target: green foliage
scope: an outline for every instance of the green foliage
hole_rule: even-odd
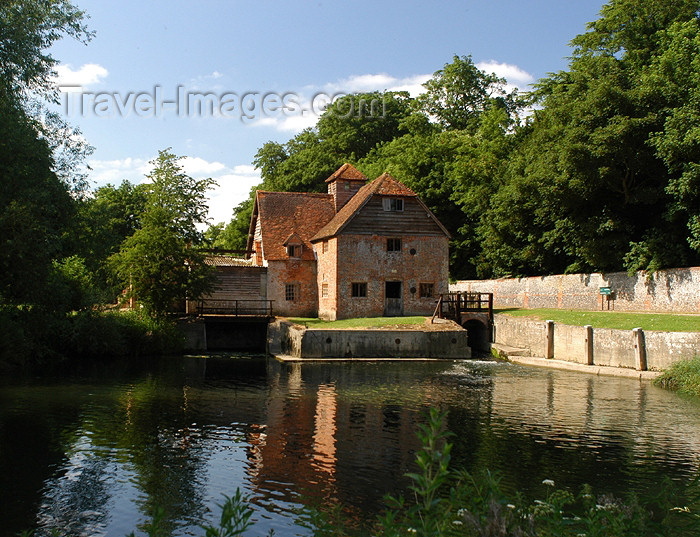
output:
[[[22,99],[26,99],[29,92],[55,98],[57,94],[51,78],[56,61],[47,51],[54,42],[66,36],[85,42],[93,36],[84,25],[85,13],[77,8],[68,0],[11,0],[0,5],[0,78],[5,90]]]
[[[152,181],[142,218],[142,227],[124,241],[119,251],[109,259],[116,276],[125,290],[125,298],[135,297],[148,313],[155,317],[162,317],[172,310],[176,303],[187,298],[196,299],[210,290],[212,283],[212,269],[204,264],[204,255],[195,248],[203,242],[203,236],[197,226],[206,222],[207,207],[205,193],[215,182],[210,179],[196,180],[185,174],[178,163],[181,158],[164,149],[152,163],[156,167],[147,177]]]
[[[656,385],[682,393],[700,397],[700,356],[697,356],[690,360],[683,360],[674,363],[658,377],[653,381]]]
[[[0,87],[0,173],[3,183],[0,193],[0,234],[3,238],[3,247],[0,253],[0,299],[5,303],[32,303],[42,298],[47,280],[52,269],[53,259],[58,256],[61,248],[63,231],[67,228],[73,210],[72,201],[65,187],[52,170],[53,162],[49,146],[40,136],[34,121]]]
[[[84,260],[76,255],[60,260],[54,260],[52,272],[49,279],[47,294],[43,302],[54,311],[61,312],[81,311],[90,309],[101,301],[102,297],[95,283],[93,273],[88,270]]]
[[[493,108],[503,109],[509,114],[516,114],[522,104],[518,99],[516,90],[508,94],[505,88],[506,80],[484,72],[475,66],[470,56],[454,56],[453,61],[434,73],[433,77],[424,84],[426,91],[417,98],[417,105],[427,116],[435,118],[440,126],[446,129],[466,130],[473,133],[479,127],[481,114]]]
[[[83,192],[87,185],[85,175],[80,169],[83,159],[93,151],[80,135],[79,130],[70,127],[59,114],[47,110],[40,99],[58,102],[58,93],[53,76],[53,68],[58,62],[46,51],[58,40],[65,36],[87,43],[93,35],[88,31],[84,23],[86,15],[68,0],[13,0],[0,3],[0,93],[29,117],[34,118],[33,128],[48,145],[53,157],[50,169],[67,185],[71,185],[76,192]]]
[[[219,505],[221,512],[220,519],[218,527],[212,526],[203,526],[206,532],[206,537],[234,537],[242,534],[252,525],[251,518],[254,510],[247,503],[241,492],[237,489],[233,496],[227,497],[223,505]]]
[[[615,0],[605,5],[598,21],[590,24],[588,32],[573,39],[574,53],[567,71],[554,74],[541,81],[533,95],[540,105],[509,166],[505,182],[493,197],[486,224],[481,230],[486,260],[494,275],[528,275],[565,272],[657,269],[697,263],[700,259],[688,239],[697,205],[696,193],[680,194],[695,180],[684,173],[675,156],[680,148],[673,116],[685,117],[682,133],[692,132],[687,111],[680,110],[698,71],[697,47],[688,43],[690,28],[697,28],[698,1],[644,1]],[[678,54],[677,47],[685,48],[685,54]],[[686,171],[692,169],[692,157]]]

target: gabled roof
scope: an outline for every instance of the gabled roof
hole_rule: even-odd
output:
[[[427,212],[445,233],[449,237],[449,233],[442,225],[423,202],[418,198],[417,194],[385,172],[379,177],[361,188],[336,215],[311,238],[311,243],[337,235],[374,195],[407,198],[414,198]]]
[[[288,259],[285,243],[291,238],[290,233],[298,237],[302,244],[302,260],[314,260],[314,256],[310,242],[310,238],[316,234],[335,214],[333,196],[328,194],[257,191],[253,218],[259,219],[262,236],[262,245],[264,258],[268,260],[281,260]],[[251,227],[254,232],[253,223]]]
[[[328,183],[338,179],[354,180],[361,181],[365,181],[369,179],[353,166],[346,162],[345,164],[335,171],[332,175],[328,177],[325,182]]]

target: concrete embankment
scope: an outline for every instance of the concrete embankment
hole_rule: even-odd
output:
[[[391,359],[465,359],[471,357],[471,351],[468,345],[466,330],[453,323],[438,330],[402,329],[324,329],[308,328],[278,318],[268,326],[268,352],[282,359],[292,360]]]
[[[638,328],[633,330],[617,330],[565,325],[551,321],[542,321],[512,317],[498,313],[494,318],[493,337],[494,347],[512,360],[524,363],[573,369],[601,374],[636,376],[647,378],[652,377],[675,362],[692,358],[700,352],[700,333],[645,331]]]

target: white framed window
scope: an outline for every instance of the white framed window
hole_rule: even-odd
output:
[[[323,298],[327,298],[329,295],[329,284],[327,283],[322,283],[321,292],[322,299]]]
[[[404,209],[404,200],[401,198],[383,198],[383,210],[389,212],[402,212]]]
[[[291,244],[287,245],[287,251],[288,257],[293,258],[300,258],[301,256],[301,252],[302,246],[297,244]]]

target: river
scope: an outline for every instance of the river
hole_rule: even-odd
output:
[[[37,529],[36,536],[48,535],[53,527],[71,535],[122,537],[145,521],[154,504],[164,508],[175,535],[204,535],[199,526],[218,517],[217,504],[239,488],[251,498],[256,523],[250,535],[265,535],[272,528],[277,536],[308,535],[308,531],[295,525],[296,510],[316,502],[342,504],[351,516],[370,518],[380,511],[384,494],[405,492],[418,443],[415,433],[429,406],[447,410],[455,464],[474,471],[486,467],[501,474],[505,489],[542,498],[544,478],[577,492],[585,482],[601,493],[650,492],[665,478],[687,483],[697,472],[700,455],[700,403],[636,380],[479,361],[283,363],[261,356],[223,357],[181,357],[126,364],[96,365],[79,373],[0,381],[0,537],[11,536],[24,529]]]

